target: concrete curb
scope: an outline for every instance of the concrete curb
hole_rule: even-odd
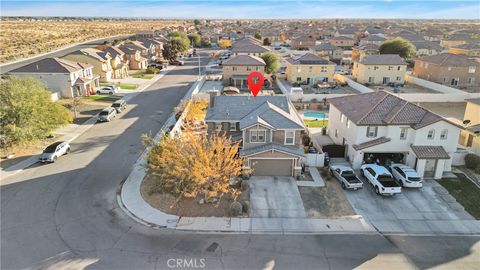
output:
[[[8,167],[0,169],[1,175],[0,179],[2,180],[10,177],[37,163],[40,153],[36,153],[31,157],[18,163]],[[70,143],[81,135],[94,125],[95,125],[97,116],[96,114],[89,119],[83,123],[77,126],[74,131],[73,136],[69,138],[72,134],[63,135],[65,141]],[[136,96],[144,90],[152,85],[162,78],[172,70],[176,68],[175,66],[172,67],[170,66],[158,75],[153,78],[143,85],[139,87],[137,91],[133,92],[129,95],[125,95],[124,98],[127,102]]]

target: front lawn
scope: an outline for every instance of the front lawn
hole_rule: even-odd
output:
[[[90,95],[92,96],[85,97],[85,98],[97,101],[107,102],[111,102],[115,101],[119,99],[120,98],[116,96],[104,95]]]
[[[115,86],[116,86],[124,90],[136,90],[137,88],[137,86],[136,85],[122,84],[112,84]],[[102,86],[111,86],[109,85],[113,85],[111,84],[103,83],[99,84]]]
[[[458,178],[443,178],[442,180],[438,181],[443,187],[447,189],[450,194],[464,207],[467,212],[477,219],[480,219],[480,189],[470,181],[462,174],[456,174]]]
[[[304,122],[307,127],[314,128],[320,128],[327,127],[328,123],[328,120],[306,120],[305,118]]]
[[[146,74],[146,71],[144,70],[142,70],[136,73],[131,75],[133,78],[148,79],[152,79],[157,74]]]

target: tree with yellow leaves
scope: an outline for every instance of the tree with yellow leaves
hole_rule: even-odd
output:
[[[219,40],[218,44],[220,48],[225,49],[226,49],[232,46],[232,41],[228,39],[222,39],[220,40]]]
[[[234,199],[239,195],[239,191],[232,187],[232,179],[242,174],[242,169],[243,159],[238,156],[238,143],[233,143],[224,135],[216,135],[208,136],[204,134],[198,135],[188,131],[179,136],[166,136],[157,144],[152,147],[147,158],[148,164],[148,168],[155,177],[156,181],[153,192],[164,192],[172,194],[181,198],[193,198],[203,195],[206,200],[214,198],[220,198],[226,194],[231,194]]]

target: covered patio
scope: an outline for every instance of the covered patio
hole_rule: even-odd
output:
[[[80,77],[75,81],[74,87],[73,85],[74,91],[74,96],[89,96],[95,94],[95,89],[100,86],[100,76],[96,76],[92,78]]]

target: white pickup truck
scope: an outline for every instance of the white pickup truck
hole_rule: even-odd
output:
[[[362,183],[354,172],[353,169],[348,166],[340,165],[331,165],[330,168],[331,175],[332,175],[340,182],[343,189],[351,189],[355,190],[359,189],[363,187],[363,181]]]
[[[401,189],[400,185],[396,182],[390,172],[384,167],[378,165],[372,164],[365,164],[361,166],[361,173],[369,182],[373,187],[377,194],[386,196],[389,195],[394,195],[398,193],[401,193]]]

